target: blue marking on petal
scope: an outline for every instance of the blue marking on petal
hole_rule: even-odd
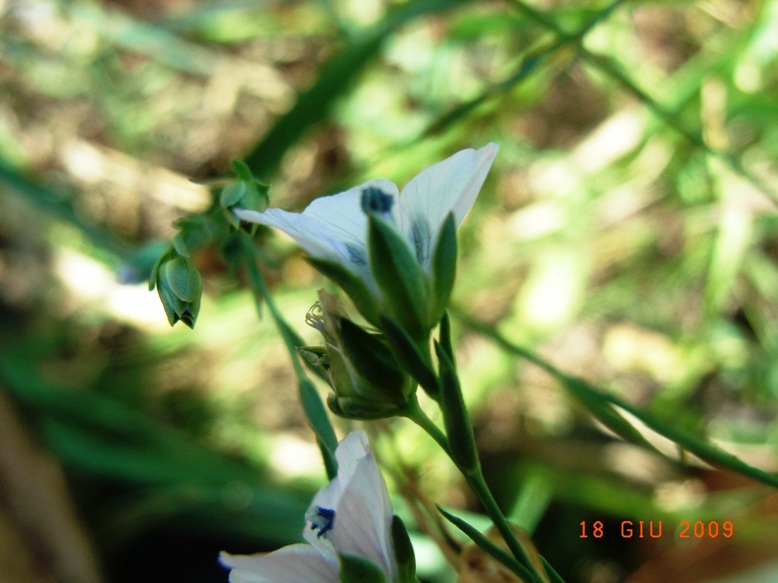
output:
[[[417,218],[412,222],[410,236],[415,249],[417,259],[423,266],[429,257],[430,251],[430,233],[429,226],[426,220],[422,218]]]
[[[394,197],[386,193],[379,188],[375,187],[368,187],[362,190],[361,197],[361,205],[362,209],[365,213],[374,212],[381,214],[389,213],[394,203]]]
[[[311,524],[310,527],[311,530],[317,530],[317,538],[320,538],[333,528],[335,519],[335,510],[317,506],[314,510],[310,511],[306,517]]]
[[[365,249],[359,246],[355,245],[351,243],[344,243],[349,256],[350,261],[360,267],[367,269],[368,265]]]

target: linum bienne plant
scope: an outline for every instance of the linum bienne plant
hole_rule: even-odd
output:
[[[480,149],[465,149],[419,173],[401,191],[391,180],[374,179],[339,194],[317,198],[300,214],[273,208],[260,211],[235,207],[234,214],[243,221],[274,227],[286,232],[308,253],[311,264],[336,283],[349,297],[370,326],[360,326],[349,318],[334,295],[320,291],[320,299],[305,319],[324,335],[324,347],[298,347],[298,353],[329,382],[332,390],[328,403],[331,411],[341,417],[365,420],[399,416],[410,418],[432,436],[455,463],[482,502],[513,556],[503,553],[500,558],[515,575],[527,581],[549,581],[543,565],[532,561],[499,509],[483,478],[470,422],[459,385],[446,310],[455,278],[457,249],[456,231],[476,199],[500,148],[492,142]],[[415,389],[419,384],[442,410],[445,432],[440,431],[419,406]],[[433,342],[437,368],[433,363],[430,347],[432,331],[440,323],[439,339]],[[478,544],[490,544],[481,537]]]
[[[181,231],[159,262],[151,280],[156,283],[172,324],[178,319],[193,327],[199,306],[199,279],[192,275],[188,258],[193,247],[218,243],[231,269],[246,269],[256,297],[268,305],[294,360],[299,356],[331,386],[328,407],[336,416],[366,421],[392,417],[407,417],[431,436],[457,467],[485,509],[509,551],[499,549],[473,527],[440,508],[443,515],[511,573],[514,580],[542,583],[562,581],[552,569],[522,544],[495,501],[484,479],[456,368],[447,310],[455,278],[457,253],[456,231],[475,201],[499,150],[492,142],[480,149],[465,149],[417,174],[401,192],[391,180],[374,179],[338,194],[316,198],[301,214],[268,207],[268,187],[254,178],[245,163],[233,163],[239,179],[222,190],[221,196],[206,213],[177,223]],[[222,563],[232,568],[231,582],[317,581],[415,583],[413,551],[402,523],[392,516],[382,479],[362,434],[351,434],[337,446],[330,421],[315,390],[297,363],[295,368],[303,407],[317,436],[331,484],[317,495],[306,517],[305,545],[291,546],[258,558],[222,555]],[[354,322],[334,294],[323,292],[304,319],[323,334],[323,346],[304,346],[275,306],[256,265],[262,258],[251,238],[256,229],[247,222],[270,226],[288,233],[308,254],[310,263],[344,291],[367,323]],[[442,413],[442,429],[428,417],[416,397],[419,385]],[[361,471],[370,473],[370,487],[353,486]],[[369,549],[349,537],[358,535],[372,542]],[[355,471],[366,464],[372,469]]]

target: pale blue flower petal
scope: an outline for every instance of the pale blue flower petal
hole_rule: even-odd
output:
[[[219,562],[231,569],[229,581],[235,583],[340,583],[338,557],[322,555],[316,548],[306,544],[293,544],[267,554],[245,555],[231,555],[222,551]]]
[[[342,240],[336,237],[329,231],[328,226],[313,218],[297,213],[290,212],[275,208],[270,208],[263,212],[241,209],[235,209],[235,213],[241,220],[278,228],[293,238],[307,253],[313,257],[345,264],[348,253],[345,245]]]
[[[391,536],[392,508],[386,485],[370,449],[366,435],[359,429],[348,434],[339,444],[335,454],[339,466],[337,476],[324,488],[317,493],[306,516],[306,526],[302,534],[309,544],[291,545],[270,553],[247,556],[238,556],[222,553],[220,557],[221,564],[231,568],[230,583],[322,583],[339,582],[339,554],[350,554],[370,560],[380,568],[388,581],[393,581],[397,573]]]
[[[312,508],[327,508],[335,511],[333,526],[324,536],[318,536],[315,530],[308,528],[303,535],[311,544],[321,549],[331,548],[340,553],[352,554],[369,559],[382,569],[389,581],[394,580],[396,569],[391,535],[392,507],[386,485],[371,451],[365,434],[357,429],[341,441],[335,454],[339,465],[338,475],[329,485],[318,492],[313,501]]]
[[[369,271],[366,252],[367,218],[361,207],[361,194],[364,189],[371,187],[378,188],[397,199],[399,192],[395,184],[385,179],[376,179],[365,183],[338,194],[317,198],[300,214],[273,208],[260,212],[236,208],[235,213],[241,220],[278,228],[288,234],[307,252],[314,258],[337,262],[353,273],[365,277]],[[395,203],[393,212],[399,212]]]
[[[402,230],[412,243],[422,266],[427,270],[430,265],[432,252],[442,225],[449,213],[453,211],[457,227],[459,226],[475,201],[500,147],[491,143],[478,150],[470,149],[463,150],[444,160],[424,170],[412,179],[403,190],[400,198]]]

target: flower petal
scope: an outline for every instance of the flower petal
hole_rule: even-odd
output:
[[[326,540],[307,528],[304,535],[309,542],[319,548],[331,546],[336,552],[356,555],[372,561],[386,574],[388,580],[394,580],[396,569],[391,537],[392,507],[386,485],[367,442],[367,438],[362,431],[354,431],[341,441],[335,454],[339,465],[338,475],[329,485],[316,494],[311,508],[326,508],[335,510],[334,519],[331,530],[327,533]]]
[[[399,192],[397,186],[388,179],[372,180],[341,193],[318,198],[311,202],[301,215],[273,208],[260,212],[242,209],[235,209],[235,214],[242,220],[261,224],[278,228],[288,234],[307,252],[313,257],[337,262],[359,276],[368,273],[366,248],[367,218],[361,207],[361,194],[364,189],[370,187],[378,188],[397,199]]]
[[[428,269],[441,226],[449,212],[453,212],[457,226],[459,226],[475,201],[499,149],[498,145],[491,143],[478,150],[466,149],[424,170],[412,179],[403,190],[400,198],[402,230],[414,245],[419,259],[424,268]]]
[[[225,552],[220,553],[219,561],[225,566],[231,568],[229,583],[309,583],[314,581],[325,583],[338,583],[340,579],[337,557],[333,555],[328,559],[312,546],[305,544],[293,544],[267,554],[243,555],[231,555]]]

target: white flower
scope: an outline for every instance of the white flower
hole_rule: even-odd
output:
[[[377,288],[370,274],[367,245],[368,220],[362,208],[363,192],[383,193],[386,216],[402,234],[424,270],[429,273],[433,253],[442,226],[449,213],[453,212],[458,227],[477,197],[498,151],[498,145],[491,143],[478,150],[466,149],[424,170],[410,181],[400,194],[398,187],[391,181],[384,179],[372,180],[341,193],[316,199],[300,214],[273,208],[260,212],[242,209],[235,209],[236,215],[242,220],[279,228],[290,236],[314,258],[338,264],[363,280],[374,294]]]
[[[337,476],[316,494],[306,514],[306,525],[302,534],[309,544],[294,544],[270,553],[245,556],[235,556],[223,552],[220,557],[222,564],[231,568],[230,583],[338,583],[340,579],[339,555],[345,554],[367,559],[380,568],[388,582],[393,581],[397,574],[391,531],[393,512],[386,485],[371,451],[365,434],[358,430],[350,433],[339,443],[335,454],[338,464]]]

